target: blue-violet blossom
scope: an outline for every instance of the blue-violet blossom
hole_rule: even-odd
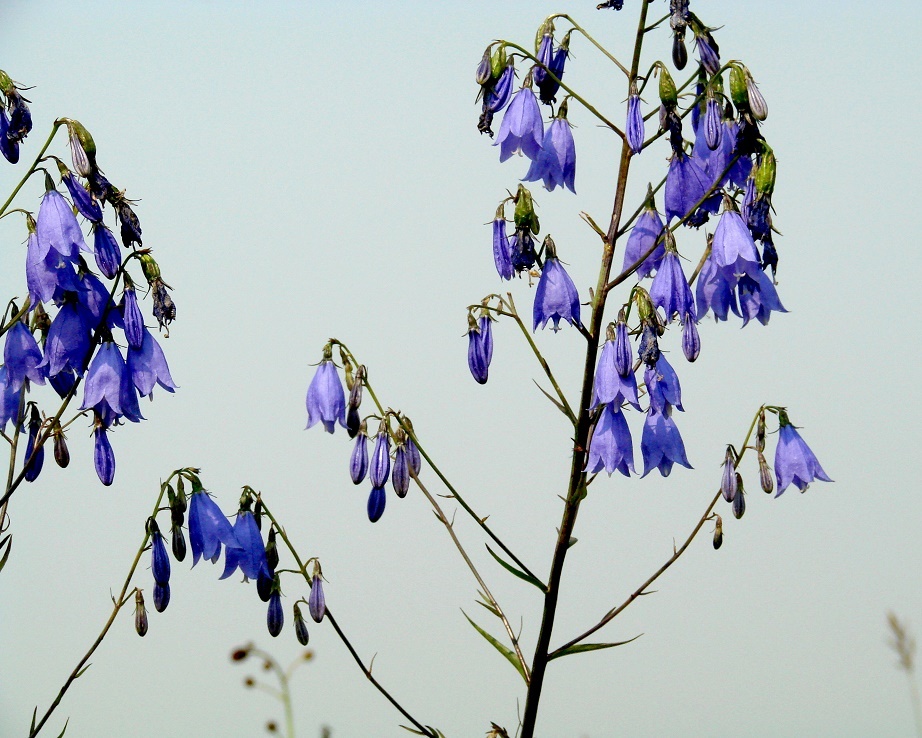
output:
[[[327,432],[333,434],[336,421],[345,428],[345,392],[336,368],[329,356],[325,356],[318,368],[310,384],[306,398],[306,403],[308,414],[308,429],[320,421]]]
[[[812,481],[817,480],[829,482],[833,481],[825,472],[813,452],[804,441],[785,413],[782,410],[779,414],[779,435],[774,462],[775,470],[778,486],[776,497],[781,495],[792,483],[803,493]]]

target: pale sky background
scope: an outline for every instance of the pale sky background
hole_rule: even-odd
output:
[[[41,478],[12,498],[14,554],[0,577],[0,736],[23,736],[36,703],[42,713],[104,622],[138,545],[160,479],[178,466],[193,465],[229,515],[244,483],[262,490],[305,555],[322,558],[328,603],[366,661],[376,652],[375,674],[420,719],[454,737],[484,735],[492,719],[514,731],[522,680],[463,620],[460,607],[500,633],[474,601],[475,584],[417,490],[389,505],[376,526],[365,518],[366,485],[354,489],[346,471],[351,447],[344,432],[305,431],[305,391],[327,337],[340,337],[366,365],[381,400],[410,414],[424,444],[470,501],[535,571],[547,572],[570,458],[567,424],[533,386],[542,375],[513,324],[499,323],[489,384],[477,386],[466,366],[465,306],[504,286],[491,263],[489,227],[497,202],[527,169],[521,159],[504,163],[476,129],[474,69],[487,42],[499,36],[528,45],[547,13],[568,11],[627,63],[638,3],[628,0],[622,13],[596,11],[592,2],[241,2],[6,2],[0,25],[1,67],[28,86],[36,126],[22,154],[30,162],[56,116],[77,117],[93,132],[105,173],[136,199],[144,233],[174,291],[179,316],[164,346],[179,392],[142,406],[148,421],[117,430],[112,439],[118,463],[115,485],[103,489],[93,472],[91,432],[78,422],[70,433],[71,467],[61,471],[47,458]],[[716,553],[707,530],[656,588],[600,633],[606,641],[645,635],[626,647],[553,662],[538,722],[540,736],[911,736],[914,728],[906,684],[886,643],[885,612],[893,608],[922,639],[922,602],[918,446],[920,333],[915,302],[922,262],[917,246],[919,63],[914,3],[804,2],[745,3],[694,0],[691,8],[717,32],[723,58],[747,62],[771,109],[763,131],[778,155],[777,213],[780,295],[790,314],[773,316],[769,326],[701,323],[702,357],[692,366],[681,360],[677,330],[665,342],[681,379],[686,413],[676,415],[695,472],[677,467],[669,479],[598,479],[582,509],[567,568],[553,645],[583,631],[642,582],[688,533],[717,487],[724,444],[740,442],[759,403],[784,404],[835,482],[773,499],[759,491],[754,463],[747,464],[748,511],[738,522],[724,504],[725,543]],[[221,567],[188,565],[173,566],[171,607],[151,615],[147,638],[136,637],[128,607],[45,731],[56,736],[69,715],[68,736],[257,736],[280,711],[269,697],[242,688],[246,667],[228,663],[230,649],[251,639],[286,661],[298,653],[289,607],[306,590],[288,582],[284,635],[271,640],[254,586],[219,580]],[[326,723],[336,736],[401,736],[400,717],[364,679],[327,623],[310,628],[316,658],[294,680],[298,737],[314,738]],[[534,187],[544,231],[552,233],[584,300],[596,274],[597,240],[578,217],[580,209],[607,223],[615,174],[615,139],[574,103],[578,196]],[[490,561],[478,531],[460,514],[457,527],[532,653],[541,597]],[[565,79],[618,122],[623,119],[624,78],[577,37]],[[583,342],[573,329],[537,337],[571,398],[577,394]],[[2,295],[23,294],[24,225],[15,216],[0,222]],[[667,144],[643,153],[632,180],[630,206],[665,170]],[[646,60],[669,57],[666,30],[649,35]],[[529,315],[533,290],[521,280],[511,286],[522,314]],[[681,234],[679,250],[697,260],[704,234]],[[17,202],[37,210],[41,181],[36,177]],[[7,193],[24,169],[2,163],[0,185]],[[146,553],[137,580],[151,593]],[[630,421],[639,460],[640,417]]]

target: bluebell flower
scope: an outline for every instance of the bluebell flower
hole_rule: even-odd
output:
[[[743,327],[754,318],[764,325],[768,324],[772,311],[787,312],[781,302],[771,278],[758,268],[753,276],[745,275],[740,278],[737,285],[739,297],[739,304],[743,319]]]
[[[483,106],[485,111],[494,114],[501,111],[510,101],[515,73],[513,61],[510,59],[495,83],[488,91],[484,93],[484,101]]]
[[[240,547],[236,548],[228,546],[225,555],[225,569],[220,578],[225,579],[234,574],[239,567],[245,577],[251,580],[258,580],[260,576],[267,577],[271,576],[266,557],[265,547],[253,514],[249,509],[241,508],[238,512],[233,529],[234,536]]]
[[[629,332],[625,320],[620,318],[615,328],[615,348],[614,361],[615,369],[621,377],[627,377],[629,373],[633,373],[632,365],[633,365],[632,353]]]
[[[235,535],[232,526],[211,497],[202,488],[194,491],[189,502],[189,536],[193,554],[193,567],[203,557],[213,563],[219,559],[222,544],[228,548],[242,548]]]
[[[694,159],[681,152],[676,152],[671,159],[666,179],[665,192],[665,205],[667,221],[674,217],[681,219],[688,215],[703,198],[711,184],[711,180],[706,173]]]
[[[384,488],[390,474],[390,441],[386,424],[383,420],[375,439],[375,446],[371,456],[369,471],[370,480],[373,486],[377,488]]]
[[[75,260],[70,257],[64,257],[55,250],[49,249],[45,255],[41,255],[37,233],[32,232],[28,237],[26,263],[26,280],[32,307],[41,302],[46,303],[60,297],[64,291],[79,291],[81,287],[75,271]]]
[[[323,591],[321,578],[319,574],[314,573],[312,580],[311,589],[308,602],[309,606],[309,612],[313,620],[318,623],[322,621],[326,611],[325,604],[325,599]]]
[[[755,277],[755,272],[760,271],[758,253],[751,234],[730,200],[728,198],[725,202],[725,209],[720,218],[713,237],[711,257],[717,267],[723,271],[727,279],[731,280],[745,274]]]
[[[666,323],[670,322],[676,314],[680,317],[688,314],[695,315],[694,299],[677,254],[672,245],[668,248],[662,263],[658,269],[648,293],[653,305],[663,309]]]
[[[411,437],[408,437],[406,441],[406,447],[409,467],[416,476],[420,475],[422,461],[421,454],[418,447]]]
[[[502,212],[502,206],[497,213],[496,219],[493,222],[493,253],[495,266],[500,277],[505,280],[510,280],[514,272],[511,256],[510,245],[509,239],[506,233],[506,222]]]
[[[267,617],[267,627],[268,631],[272,637],[277,637],[282,631],[284,624],[284,613],[281,601],[281,595],[276,582],[271,592],[268,604]]]
[[[484,344],[484,336],[482,332],[481,327],[471,316],[469,320],[468,340],[468,365],[474,379],[481,384],[485,384],[488,378],[489,363],[486,356],[486,348]]]
[[[758,88],[748,68],[744,68],[744,73],[746,84],[747,94],[750,112],[755,120],[759,121],[763,121],[767,118],[768,112],[767,103]]]
[[[336,421],[345,428],[345,393],[336,368],[329,356],[325,355],[312,380],[307,393],[306,402],[308,414],[308,429],[318,422],[322,423],[326,431],[333,434]]]
[[[555,101],[565,69],[565,65],[568,58],[569,32],[558,47],[547,65],[556,79],[549,74],[545,74],[539,84],[539,96],[542,103],[549,104]]]
[[[18,420],[21,391],[12,386],[9,380],[9,371],[7,366],[3,365],[0,369],[0,430],[5,430],[9,421],[13,421],[15,426]]]
[[[145,327],[144,320],[139,308],[133,284],[126,274],[126,278],[121,307],[125,335],[130,348],[140,349],[143,343]]]
[[[108,438],[106,427],[98,423],[94,431],[94,466],[101,483],[106,486],[110,486],[113,482],[116,468],[116,463],[114,451]]]
[[[97,223],[101,221],[103,216],[100,206],[88,191],[77,180],[73,173],[68,171],[62,176],[62,180],[67,188],[77,209],[82,215],[93,223]]]
[[[87,250],[83,235],[70,204],[58,191],[53,189],[46,192],[41,203],[36,224],[36,231],[38,238],[38,256],[43,259],[51,248],[63,256],[75,258],[80,250]]]
[[[667,406],[674,407],[680,411],[684,411],[681,400],[681,388],[677,374],[666,359],[661,353],[654,367],[648,367],[645,371],[644,381],[646,386],[651,408],[658,413],[664,412]]]
[[[580,323],[580,305],[578,292],[572,280],[563,267],[557,257],[552,240],[548,236],[545,240],[545,260],[540,279],[536,289],[533,311],[533,330],[547,325],[548,321],[553,321],[553,331],[559,330],[559,323],[562,318],[575,326]]]
[[[129,347],[127,353],[127,369],[131,382],[141,396],[147,396],[152,395],[154,387],[158,384],[168,392],[173,393],[177,387],[172,379],[168,365],[161,347],[157,341],[146,327],[142,326],[142,340],[140,348]]]
[[[825,472],[813,452],[803,440],[795,427],[790,422],[785,411],[780,411],[779,416],[779,436],[774,460],[775,472],[778,484],[776,497],[781,495],[792,483],[802,492],[806,491],[809,484],[816,480],[829,482],[833,481]]]
[[[169,582],[171,571],[170,560],[167,551],[164,538],[155,520],[151,518],[148,524],[151,540],[151,568],[155,583],[165,584]]]
[[[32,129],[33,124],[31,112],[28,107],[25,100],[22,98],[17,89],[13,89],[5,92],[7,99],[7,107],[10,115],[9,122],[9,129],[7,133],[7,137],[10,141],[21,143]]]
[[[682,346],[684,354],[688,362],[694,362],[698,357],[700,353],[700,338],[695,319],[691,314],[686,314],[683,319],[683,324]]]
[[[84,387],[84,399],[80,409],[98,408],[104,404],[117,416],[127,415],[131,409],[130,400],[123,391],[123,386],[131,386],[131,380],[119,348],[113,341],[106,341],[99,348],[90,365]],[[127,398],[129,404],[126,408],[123,403]],[[130,387],[133,395],[134,388]]]
[[[40,385],[44,385],[46,372],[43,366],[43,360],[42,353],[32,333],[21,320],[16,320],[8,330],[4,347],[4,364],[8,370],[8,380],[12,388],[18,391],[26,378]]]
[[[109,279],[113,279],[116,275],[121,263],[120,247],[111,231],[103,223],[96,223],[93,227],[95,260],[101,272]]]
[[[8,116],[5,108],[0,104],[0,153],[12,164],[18,163],[19,159],[19,143],[9,137],[10,129]]]
[[[406,450],[404,444],[398,444],[396,448],[395,455],[391,477],[392,485],[397,496],[401,498],[405,497],[408,492],[410,479],[409,463]]]
[[[380,519],[384,511],[386,503],[386,493],[384,487],[376,487],[371,490],[367,505],[367,512],[370,522],[375,523]]]
[[[544,134],[543,123],[538,103],[529,81],[527,79],[525,85],[516,92],[504,114],[495,144],[501,147],[500,162],[506,161],[515,153],[523,152],[529,159],[535,160],[540,152]]]
[[[626,402],[640,410],[635,373],[629,369],[626,375],[622,376],[617,367],[617,356],[619,352],[617,339],[609,339],[604,343],[600,356],[594,379],[592,410],[601,405],[612,404],[619,407]]]
[[[658,469],[663,477],[670,475],[673,465],[677,463],[690,469],[692,468],[687,459],[684,444],[674,421],[671,416],[671,407],[667,407],[663,413],[657,412],[651,408],[646,417],[641,442],[641,449],[644,461],[644,473],[640,476],[646,476],[654,469]]]
[[[736,295],[734,289],[736,278],[729,278],[721,268],[716,265],[713,254],[708,256],[699,274],[696,286],[696,297],[697,315],[702,318],[711,309],[717,321],[727,320],[729,310],[740,317]]]
[[[645,136],[643,115],[640,105],[640,99],[638,94],[634,91],[632,85],[632,91],[628,100],[626,130],[627,143],[634,154],[639,154],[642,150]]]
[[[651,249],[663,233],[664,226],[652,203],[648,200],[647,204],[631,230],[626,246],[622,271],[626,270]],[[665,255],[665,246],[661,239],[660,242],[651,254],[640,264],[635,273],[639,280],[649,276],[658,269]]]
[[[510,254],[513,268],[517,273],[531,269],[535,264],[537,259],[537,255],[535,250],[534,241],[528,228],[517,228],[515,233],[509,238]]]
[[[718,45],[706,28],[703,32],[696,32],[695,37],[696,48],[702,65],[709,76],[713,76],[717,74],[720,68],[719,49]]]
[[[545,32],[541,37],[536,55],[536,59],[541,64],[536,64],[532,72],[533,81],[540,86],[547,76],[545,67],[549,68],[551,64],[553,56],[553,36],[552,32]]]
[[[78,287],[76,293],[79,304],[86,310],[95,322],[93,324],[98,327],[101,323],[105,314],[106,324],[109,329],[122,326],[120,313],[116,307],[110,295],[109,290],[95,275],[89,272],[84,272],[78,281]]]
[[[566,101],[560,107],[558,115],[549,125],[544,136],[541,150],[531,163],[523,181],[534,181],[543,180],[546,189],[552,191],[558,186],[567,188],[575,194],[575,178],[576,158],[575,145],[570,126],[566,118]]]
[[[586,472],[593,474],[605,470],[609,476],[616,470],[627,476],[635,472],[634,468],[632,439],[629,428],[620,407],[613,403],[604,406],[591,438]]]
[[[354,447],[350,457],[350,475],[354,484],[360,484],[364,479],[368,471],[369,459],[367,444],[367,434],[364,421],[356,435]]]
[[[82,376],[85,367],[84,363],[90,355],[92,328],[89,315],[78,307],[74,295],[70,292],[70,298],[61,306],[48,331],[45,342],[45,355],[41,365],[45,368],[50,377],[69,369]]]

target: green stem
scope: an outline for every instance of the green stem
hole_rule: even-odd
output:
[[[573,28],[579,32],[605,56],[617,66],[626,76],[630,77],[630,73],[628,69],[622,65],[618,59],[614,57],[611,53],[600,44],[582,27],[568,14],[555,14],[550,18],[563,18],[572,24]]]

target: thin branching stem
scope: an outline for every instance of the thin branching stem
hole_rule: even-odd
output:
[[[566,20],[593,45],[605,56],[617,66],[626,76],[630,77],[630,72],[622,63],[600,44],[581,26],[568,14],[556,14],[551,16],[551,19],[558,18],[562,18]]]
[[[23,177],[0,208],[0,218],[4,214],[9,206],[21,189],[32,175],[37,171],[37,168],[45,152],[51,144],[60,126],[64,124],[63,120],[59,119],[54,122],[51,131],[43,146],[40,150],[31,166]]]

